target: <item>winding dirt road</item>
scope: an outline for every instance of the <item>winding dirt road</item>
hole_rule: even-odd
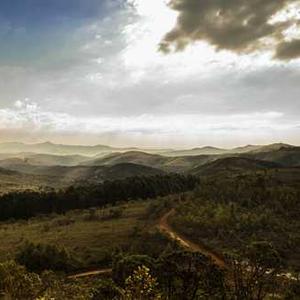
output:
[[[224,268],[225,267],[225,263],[223,259],[218,255],[212,252],[206,247],[204,245],[196,244],[175,231],[171,226],[168,221],[169,218],[175,214],[175,209],[173,208],[172,210],[167,213],[161,218],[158,226],[159,226],[160,231],[165,233],[170,236],[170,238],[176,241],[180,244],[185,248],[191,251],[195,252],[199,252],[206,256],[210,257],[215,263],[217,265],[220,267]]]
[[[210,257],[219,267],[224,268],[225,266],[224,260],[221,257],[207,249],[204,245],[196,244],[175,231],[171,226],[167,220],[175,214],[175,210],[174,208],[162,216],[159,222],[158,227],[161,232],[168,235],[172,239],[176,241],[180,244],[185,248],[191,251],[195,252],[199,252],[206,256]],[[112,269],[106,268],[108,269],[102,269],[90,271],[72,275],[67,278],[74,279],[81,278],[106,274],[112,273]]]

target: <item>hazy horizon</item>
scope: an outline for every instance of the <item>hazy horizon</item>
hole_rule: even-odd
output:
[[[296,147],[300,146],[297,144],[285,143],[281,141],[272,142],[272,143],[261,144],[255,143],[257,144],[239,144],[231,146],[218,146],[210,144],[196,145],[188,147],[180,146],[171,147],[156,145],[147,145],[143,146],[135,145],[117,145],[98,143],[65,143],[55,142],[48,140],[44,140],[28,142],[24,141],[13,140],[9,141],[0,141],[0,145],[3,144],[18,143],[26,145],[49,144],[59,145],[66,146],[84,146],[88,147],[101,146],[107,146],[113,148],[128,149],[133,148],[137,148],[138,150],[157,149],[164,149],[169,150],[167,149],[178,150],[188,150],[200,148],[218,148],[228,150],[241,147],[256,146],[264,146],[278,144],[285,144]]]

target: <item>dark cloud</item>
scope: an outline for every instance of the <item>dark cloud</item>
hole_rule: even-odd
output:
[[[283,31],[298,21],[290,20],[282,22],[270,23],[270,19],[277,13],[284,9],[287,5],[300,2],[299,0],[215,0],[171,0],[170,7],[179,12],[179,14],[176,26],[166,35],[160,45],[160,50],[164,52],[169,52],[174,45],[176,51],[184,49],[189,44],[195,41],[202,40],[206,41],[213,45],[218,49],[225,49],[240,53],[247,53],[261,48],[264,42],[264,38],[273,38],[276,42],[274,48],[279,43],[278,55],[275,57],[287,59],[291,54],[291,58],[295,58],[300,56],[299,42],[294,41],[289,44],[282,44],[283,35]]]
[[[288,60],[300,57],[300,39],[294,39],[294,40],[287,42],[281,42],[277,48],[275,57],[282,60]]]

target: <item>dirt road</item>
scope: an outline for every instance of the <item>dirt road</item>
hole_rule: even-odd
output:
[[[196,244],[181,235],[174,230],[169,223],[168,220],[171,216],[175,214],[175,209],[172,209],[164,215],[161,218],[158,225],[160,231],[166,233],[171,239],[175,240],[179,243],[184,247],[190,250],[190,251],[199,252],[209,257],[219,266],[223,268],[225,265],[224,260],[216,254],[207,249],[204,245]],[[95,276],[103,274],[108,274],[112,272],[112,269],[102,269],[81,273],[70,276],[67,278],[73,279],[86,277]]]
[[[70,279],[75,279],[79,278],[95,276],[104,274],[108,274],[112,273],[112,269],[108,268],[109,269],[102,269],[86,272],[75,274],[68,277]]]
[[[207,249],[204,245],[196,244],[175,231],[171,226],[168,221],[168,220],[171,216],[175,214],[175,209],[172,209],[172,210],[165,214],[160,220],[159,224],[159,228],[161,232],[164,232],[169,235],[172,239],[177,241],[179,243],[184,247],[190,250],[190,251],[199,252],[206,256],[210,257],[217,265],[223,268],[225,265],[224,261],[221,257]]]

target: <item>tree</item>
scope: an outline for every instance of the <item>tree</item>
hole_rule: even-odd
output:
[[[93,299],[92,296],[93,292],[91,288],[77,281],[68,281],[65,277],[61,277],[57,275],[51,271],[46,271],[41,274],[42,284],[43,282],[43,288],[38,299],[34,300],[52,300],[56,299],[81,300],[86,300]]]
[[[140,266],[145,266],[149,268],[153,269],[155,263],[153,259],[149,256],[145,255],[127,255],[122,253],[118,253],[114,255],[113,260],[113,278],[116,283],[121,286],[124,286],[126,279]]]
[[[150,269],[144,266],[139,266],[133,273],[133,274],[126,279],[124,294],[124,300],[157,300],[161,299],[161,295],[158,289],[158,284],[156,278],[152,277],[150,273]]]
[[[92,300],[119,300],[122,296],[122,290],[111,280],[100,280],[96,285],[93,290],[93,293]]]
[[[232,290],[232,295],[233,299],[242,300],[263,300],[270,293],[275,291],[279,286],[278,276],[283,266],[282,260],[277,252],[270,243],[264,242],[253,242],[241,256],[231,256],[229,263],[231,272]]]
[[[158,261],[157,272],[159,281],[168,299],[174,299],[190,300],[203,298],[207,299],[222,298],[225,292],[224,281],[224,272],[210,260],[211,259],[197,252],[191,252],[179,250],[176,250],[163,254]]]

